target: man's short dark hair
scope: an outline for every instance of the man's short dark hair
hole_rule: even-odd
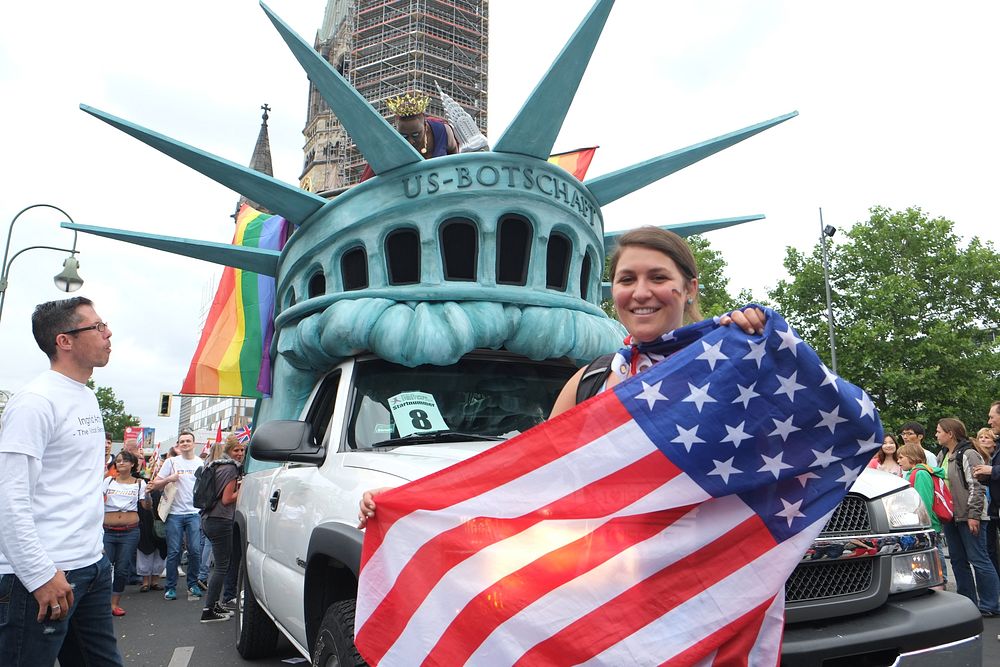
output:
[[[81,319],[75,310],[81,306],[92,306],[93,302],[86,297],[79,296],[66,299],[53,301],[40,304],[36,307],[32,316],[32,332],[38,346],[47,356],[51,360],[55,359],[56,353],[56,346],[55,339],[59,334],[72,329],[78,325]]]
[[[925,437],[926,433],[925,429],[920,423],[913,421],[907,421],[901,426],[900,431],[901,432],[909,430],[921,438]]]
[[[195,438],[194,434],[191,430],[187,429],[183,429],[178,433],[177,440],[178,443],[181,437],[186,435],[191,436],[192,440],[196,439]]]

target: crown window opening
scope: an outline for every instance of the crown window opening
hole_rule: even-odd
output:
[[[418,232],[413,229],[402,229],[391,232],[385,239],[385,251],[390,285],[418,284],[420,280],[420,242]]]
[[[509,215],[502,218],[498,226],[497,241],[497,283],[502,284],[523,286],[527,284],[528,269],[530,260],[531,244],[533,234],[531,225],[525,218],[515,215]]]
[[[567,288],[569,267],[572,245],[570,241],[566,236],[555,232],[550,235],[547,246],[546,261],[546,288],[565,292]]]
[[[472,221],[464,218],[453,218],[444,222],[440,231],[440,241],[443,263],[444,281],[475,281],[477,277],[478,255],[478,229]]]
[[[363,246],[357,246],[345,252],[341,258],[341,274],[344,291],[350,291],[364,289],[369,286],[368,263],[367,254]]]
[[[297,302],[296,296],[294,288],[289,288],[288,292],[287,303],[287,308],[294,306]]]
[[[589,300],[590,282],[593,264],[593,260],[592,256],[589,252],[584,254],[584,255],[581,267],[580,284],[580,295],[582,299]]]
[[[326,279],[322,270],[319,270],[310,277],[307,288],[308,298],[312,298],[326,294]]]

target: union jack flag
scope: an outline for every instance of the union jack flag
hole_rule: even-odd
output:
[[[252,430],[252,423],[247,423],[238,430],[236,434],[239,442],[242,444],[246,444],[250,442]]]
[[[769,310],[764,335],[747,336],[736,327],[707,326],[708,334],[641,374],[530,431],[450,468],[377,496],[377,515],[369,521],[364,541],[356,613],[356,646],[370,664],[486,665],[601,664],[776,665],[779,660],[784,611],[783,584],[882,440],[881,424],[868,394],[832,373],[779,315]]]

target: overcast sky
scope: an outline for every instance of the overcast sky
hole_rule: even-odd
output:
[[[785,246],[809,249],[819,236],[818,207],[828,224],[848,228],[876,204],[897,208],[913,206],[954,221],[960,234],[997,242],[998,136],[997,128],[1000,3],[903,1],[816,3],[741,0],[697,2],[618,0],[554,150],[600,144],[589,175],[598,175],[795,110],[802,115],[604,208],[607,230],[761,213],[768,219],[707,235],[728,261],[731,292],[747,286],[761,294],[783,277]],[[259,128],[261,103],[271,104],[270,137],[276,178],[296,184],[301,173],[307,79],[258,6],[250,0],[85,3],[58,1],[6,3],[0,18],[0,240],[13,216],[26,205],[43,202],[63,207],[78,223],[229,242],[237,195],[78,110],[83,102],[244,165],[249,161]],[[222,269],[210,264],[80,234],[82,289],[114,331],[111,363],[94,373],[97,384],[113,387],[126,406],[162,439],[177,432],[177,420],[156,418],[158,392],[178,390],[198,340],[200,324]],[[591,5],[586,0],[503,0],[490,3],[489,135],[496,139]],[[51,283],[66,254],[34,249],[14,262],[0,327],[0,389],[15,390],[48,365],[30,336],[30,312],[40,302],[64,296]],[[34,209],[15,225],[10,254],[34,244],[70,247],[73,234],[59,228],[60,214]],[[324,0],[272,0],[270,6],[310,42],[322,20]]]

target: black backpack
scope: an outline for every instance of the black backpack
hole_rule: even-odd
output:
[[[606,354],[592,361],[586,368],[579,381],[576,396],[576,403],[578,404],[596,395],[604,384],[611,371],[611,364],[614,358],[615,354]]]
[[[193,504],[203,515],[215,507],[221,497],[221,490],[217,489],[215,469],[218,465],[229,464],[236,465],[235,461],[224,461],[220,460],[211,462],[195,471],[195,481],[193,493]]]

